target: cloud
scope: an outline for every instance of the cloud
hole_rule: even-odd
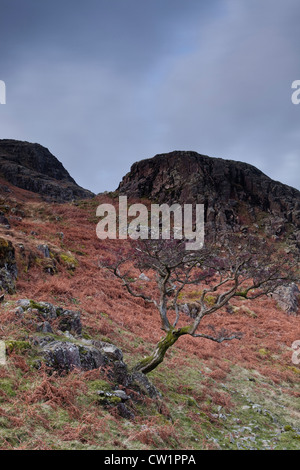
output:
[[[180,58],[172,63],[169,68],[169,74],[161,88],[157,112],[163,121],[168,123],[164,137],[165,141],[172,142],[174,147],[183,149],[188,147],[208,155],[246,161],[255,165],[272,177],[300,188],[300,156],[299,152],[300,136],[299,130],[300,110],[291,104],[291,83],[298,73],[297,66],[298,48],[296,38],[297,34],[296,13],[299,9],[297,2],[289,1],[285,10],[269,1],[262,3],[257,1],[247,2],[226,1],[227,9],[222,16],[215,19],[199,34],[198,47],[191,55]]]
[[[176,149],[197,151],[208,155],[245,161],[253,164],[273,178],[300,188],[299,124],[300,108],[291,103],[291,82],[300,78],[297,65],[299,54],[297,17],[299,12],[298,0],[272,1],[224,0],[208,2],[172,0],[159,1],[115,0],[44,2],[12,0],[6,2],[0,20],[0,51],[3,65],[0,78],[7,84],[7,104],[0,107],[1,138],[12,138],[41,143],[57,156],[79,184],[96,192],[115,189],[134,161]]]

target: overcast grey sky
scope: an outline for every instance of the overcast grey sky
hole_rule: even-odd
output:
[[[243,161],[253,164],[272,178],[300,189],[300,105],[291,104],[292,82],[300,78],[300,0],[33,0],[0,0],[0,79],[5,81],[7,89],[7,105],[0,105],[0,138],[10,138],[37,142],[47,147],[62,163],[80,185],[97,193],[116,189],[121,179],[135,161],[173,150],[193,150],[206,155]]]

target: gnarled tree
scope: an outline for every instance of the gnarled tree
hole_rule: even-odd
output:
[[[212,335],[201,331],[201,323],[204,318],[223,308],[233,297],[242,297],[246,299],[255,299],[260,296],[269,294],[279,285],[297,280],[295,270],[297,263],[286,255],[274,255],[273,249],[266,241],[250,237],[246,239],[234,235],[230,237],[225,237],[222,243],[211,245],[198,251],[192,252],[185,250],[185,240],[139,240],[131,243],[131,249],[127,252],[119,248],[114,259],[102,259],[99,265],[108,269],[118,278],[133,297],[142,298],[145,302],[153,304],[159,313],[161,322],[161,328],[165,333],[150,355],[137,363],[134,369],[146,374],[155,369],[163,360],[168,349],[183,335],[189,335],[195,338],[205,338],[219,343],[235,339],[241,339],[243,333],[226,331],[225,325],[219,332],[212,326]],[[156,294],[150,296],[147,292],[147,284],[142,292],[138,287],[142,279],[133,277],[131,271],[133,267],[151,277],[155,282]],[[181,303],[182,293],[192,285],[201,286],[199,297],[190,305]]]

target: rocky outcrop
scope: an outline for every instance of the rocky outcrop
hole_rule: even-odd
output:
[[[49,150],[39,144],[6,139],[0,141],[0,175],[10,183],[20,188],[40,194],[45,200],[61,202],[70,201],[74,199],[80,199],[94,197],[93,193],[80,187],[76,183],[56,157],[51,154]]]
[[[189,151],[175,151],[170,153],[157,155],[152,158],[143,160],[133,164],[129,173],[125,175],[118,188],[119,194],[125,195],[136,198],[147,198],[154,202],[170,204],[176,202],[182,204],[203,203],[205,207],[206,230],[213,229],[244,226],[246,231],[245,223],[256,223],[265,215],[271,231],[274,235],[282,233],[286,230],[286,224],[293,224],[298,234],[300,227],[300,192],[293,188],[275,181],[270,178],[253,166],[242,162],[213,158]],[[272,222],[275,223],[276,227],[272,227]]]
[[[18,272],[15,257],[15,249],[10,241],[0,237],[0,292],[4,291],[12,295],[15,291],[15,280],[16,282]]]
[[[293,284],[279,286],[272,295],[277,302],[279,307],[290,315],[298,315],[300,308],[300,292],[298,287],[295,283],[291,283]]]
[[[68,372],[75,369],[85,370],[85,371],[97,369],[108,364],[106,356],[102,353],[101,349],[83,341],[76,341],[72,340],[67,341],[63,337],[61,341],[59,340],[55,340],[52,336],[47,336],[43,338],[37,336],[34,340],[34,344],[39,346],[41,349],[41,354],[43,357],[45,364],[52,369],[56,370],[58,372]]]
[[[33,335],[26,344],[26,348],[31,346],[34,351],[31,355],[35,366],[39,368],[42,362],[49,368],[59,373],[67,373],[75,369],[85,371],[103,368],[106,372],[108,380],[115,386],[117,391],[106,393],[99,392],[99,401],[105,405],[113,403],[118,405],[120,413],[125,416],[127,412],[123,402],[126,394],[119,391],[119,386],[130,388],[136,397],[145,395],[151,398],[159,398],[160,394],[144,374],[137,372],[130,372],[124,360],[122,351],[114,344],[102,341],[82,338],[81,312],[64,309],[47,302],[38,302],[27,299],[19,299],[17,303],[16,315],[26,324],[27,317],[31,327],[35,317],[37,334]]]
[[[64,309],[47,302],[37,302],[27,299],[21,299],[17,301],[18,309],[17,313],[22,316],[26,313],[29,313],[35,317],[39,322],[39,329],[43,332],[43,325],[48,323],[51,327],[54,321],[55,323],[55,328],[62,332],[68,332],[80,336],[82,331],[81,316],[80,312]]]
[[[10,229],[10,225],[9,220],[5,217],[4,213],[0,211],[0,226],[2,226],[4,228]]]

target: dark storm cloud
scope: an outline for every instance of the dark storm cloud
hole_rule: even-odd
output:
[[[296,1],[278,2],[254,0],[250,2],[227,1],[228,10],[223,17],[211,21],[199,39],[195,53],[173,62],[169,75],[161,92],[161,107],[159,114],[168,125],[165,140],[182,146],[195,148],[201,152],[221,157],[249,161],[274,178],[300,188],[300,109],[291,103],[291,84],[295,77],[300,76],[299,63],[298,31],[299,5]]]
[[[1,59],[0,78],[7,84],[7,104],[0,107],[1,138],[12,138],[38,142],[48,147],[62,162],[79,184],[96,192],[115,189],[134,161],[173,149],[193,150],[213,156],[246,161],[255,165],[272,177],[299,188],[300,160],[300,108],[291,103],[291,82],[300,78],[298,24],[300,9],[298,0],[273,1],[269,0],[220,0],[215,2],[171,0],[100,0],[76,1],[0,0],[0,49]]]

